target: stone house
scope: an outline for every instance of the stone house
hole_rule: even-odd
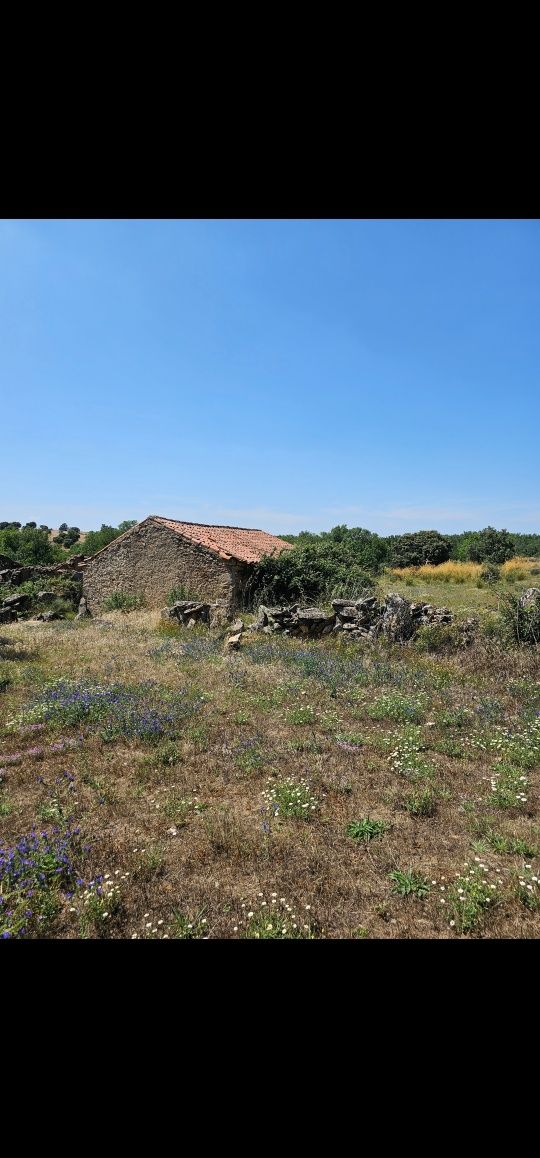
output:
[[[157,516],[149,516],[100,550],[86,562],[83,577],[83,590],[90,612],[98,612],[107,598],[115,592],[144,597],[148,607],[164,607],[171,589],[183,587],[187,596],[212,601],[223,600],[231,610],[239,604],[252,567],[266,554],[278,554],[291,548],[291,544],[262,530],[184,522]]]

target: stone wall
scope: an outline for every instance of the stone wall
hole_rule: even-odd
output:
[[[165,526],[149,522],[140,524],[123,537],[113,542],[104,550],[87,562],[84,573],[83,593],[91,613],[99,612],[108,596],[116,592],[144,597],[149,607],[163,607],[171,590],[176,587],[184,586],[187,595],[211,601],[224,600],[231,606],[238,600],[246,567],[233,560],[223,560],[205,548],[191,543]]]
[[[421,626],[431,624],[450,624],[453,617],[447,608],[438,608],[426,603],[411,603],[398,594],[390,593],[381,601],[375,596],[369,596],[355,601],[343,599],[332,600],[333,614],[314,607],[302,608],[297,605],[270,608],[260,605],[257,621],[251,625],[250,631],[261,631],[268,635],[279,633],[287,635],[316,637],[341,632],[347,633],[350,639],[365,637],[372,639],[382,636],[394,642],[404,642],[415,635]]]

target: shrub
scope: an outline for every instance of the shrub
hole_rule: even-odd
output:
[[[171,607],[178,601],[186,600],[190,597],[185,585],[180,585],[174,587],[169,593],[167,599],[167,605]]]
[[[80,528],[76,527],[68,527],[64,522],[59,529],[59,534],[55,537],[53,541],[66,549],[71,547],[80,540]]]
[[[511,641],[518,644],[535,645],[540,643],[540,597],[525,607],[520,601],[520,596],[516,594],[508,594],[502,600],[500,606],[500,612],[507,635]]]
[[[373,588],[373,580],[364,568],[360,566],[348,546],[330,540],[299,546],[277,557],[267,556],[254,566],[245,590],[244,599],[247,607],[263,603],[276,605],[303,602],[329,601],[333,598],[358,598]]]
[[[49,541],[48,532],[29,526],[18,529],[13,526],[0,531],[0,554],[5,554],[21,564],[30,565],[50,564],[60,560],[64,553],[56,546]]]
[[[491,585],[501,580],[501,572],[499,567],[492,563],[486,563],[483,567],[480,573],[480,579],[482,582]]]
[[[141,595],[131,595],[118,591],[112,593],[105,601],[103,605],[105,610],[120,610],[127,612],[143,608],[146,604],[145,597]]]
[[[399,567],[410,567],[443,563],[448,560],[450,551],[450,542],[437,531],[420,531],[400,536],[393,544],[391,555],[391,565]]]
[[[97,551],[101,551],[102,547],[107,547],[119,535],[123,535],[125,531],[136,525],[137,519],[127,519],[123,522],[119,523],[119,527],[109,527],[108,523],[102,522],[101,530],[89,530],[87,535],[83,544],[83,550],[85,550],[85,555],[95,555]],[[79,545],[75,545],[70,551],[73,556],[79,549]]]

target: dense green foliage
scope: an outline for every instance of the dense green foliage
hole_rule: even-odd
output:
[[[447,561],[450,553],[450,544],[448,539],[435,530],[430,530],[405,534],[393,540],[390,558],[391,565],[398,567],[421,566],[425,564],[436,565]]]
[[[4,554],[19,563],[27,565],[49,564],[56,562],[62,558],[63,553],[59,548],[49,541],[48,531],[29,524],[19,529],[13,524],[7,528],[0,530],[0,554]]]
[[[345,525],[337,525],[329,531],[318,534],[304,531],[297,536],[280,536],[296,546],[303,547],[312,546],[327,549],[337,547],[340,553],[349,558],[357,566],[364,570],[374,574],[380,571],[388,562],[389,552],[387,540],[373,532],[359,527],[349,528]]]
[[[451,557],[457,561],[470,562],[485,562],[500,565],[515,556],[517,552],[515,537],[510,535],[506,528],[499,531],[489,526],[481,531],[465,532],[462,536],[451,536]],[[538,537],[540,546],[540,535]]]
[[[136,524],[136,520],[125,520],[115,527],[102,524],[100,531],[91,531],[86,537],[84,543],[80,543],[80,529],[64,522],[60,526],[53,542],[49,540],[50,528],[43,524],[38,527],[34,520],[23,525],[17,521],[0,521],[0,553],[23,565],[45,565],[61,561],[68,555],[82,553],[92,555]]]
[[[75,554],[77,550],[83,550],[85,555],[93,555],[106,546],[120,535],[135,525],[136,520],[124,520],[118,527],[102,524],[99,531],[91,531],[87,535],[82,548],[77,547],[70,552]]]
[[[358,561],[354,549],[346,539],[339,542],[333,541],[330,537],[314,536],[317,541],[300,543],[279,557],[266,556],[253,569],[246,594],[247,605],[262,603],[277,605],[289,604],[299,601],[306,603],[329,600],[334,597],[357,597],[373,586],[373,580]]]
[[[504,529],[498,531],[494,528],[488,527],[481,531],[468,531],[458,535],[448,535],[451,545],[450,558],[457,561],[468,562],[486,562],[500,565],[516,555],[533,557],[540,554],[540,534],[524,534],[510,533]]]

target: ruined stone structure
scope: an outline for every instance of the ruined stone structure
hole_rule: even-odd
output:
[[[252,566],[266,554],[278,554],[290,548],[291,544],[262,530],[181,522],[157,516],[149,516],[109,544],[86,562],[83,583],[83,595],[92,614],[98,612],[107,598],[115,592],[144,597],[148,607],[162,607],[173,588],[184,587],[187,596],[201,600],[224,601],[231,609],[239,603]]]

